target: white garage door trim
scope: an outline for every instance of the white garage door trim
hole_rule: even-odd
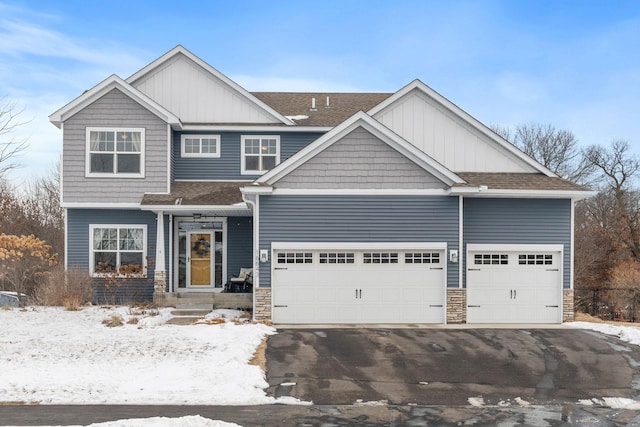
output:
[[[469,281],[470,272],[470,268],[473,268],[472,257],[472,253],[484,252],[493,253],[502,252],[511,254],[522,253],[552,253],[558,256],[557,262],[558,272],[557,292],[556,296],[559,308],[559,315],[556,323],[561,323],[563,316],[563,310],[564,268],[564,245],[560,244],[467,244],[465,262],[466,271],[467,305],[467,318],[469,323],[473,323],[473,316],[470,311],[474,302],[469,298],[469,289],[474,285]]]
[[[276,280],[277,254],[286,251],[307,251],[311,252],[326,251],[360,251],[361,256],[363,252],[384,252],[395,251],[407,253],[413,251],[436,251],[440,253],[440,263],[442,267],[437,269],[441,271],[442,275],[438,281],[441,292],[440,299],[441,305],[429,307],[440,307],[441,311],[437,323],[441,324],[446,322],[447,266],[448,261],[447,256],[447,242],[272,242],[271,247],[272,308],[272,317],[274,321],[278,321],[275,310],[280,307],[277,300],[278,288],[278,284]],[[347,320],[343,322],[338,321],[337,323],[350,323],[354,324],[361,323],[375,324],[398,323],[420,323],[415,321],[404,321],[395,322],[396,315],[387,311],[387,318],[393,317],[395,321],[375,321],[379,317],[369,315],[365,321],[353,321]],[[388,281],[389,287],[398,286],[402,286],[402,274],[398,274],[397,280],[392,280]],[[336,323],[328,320],[324,322],[320,321],[314,323]],[[422,318],[420,309],[415,316]],[[361,262],[357,258],[356,263],[362,268]],[[405,291],[410,292],[412,288],[408,286]],[[406,318],[414,318],[413,315],[407,315]],[[429,318],[428,313],[423,319]],[[342,268],[337,263],[336,268]],[[377,289],[382,289],[386,286],[382,285],[382,288],[378,287]],[[291,288],[289,283],[286,288]],[[284,321],[281,317],[280,324]],[[404,257],[401,265],[404,265]],[[374,269],[379,267],[372,265]],[[308,324],[314,324],[310,320]],[[416,301],[414,298],[409,301]],[[418,285],[417,290],[421,289]],[[301,321],[303,324],[308,322]],[[391,273],[390,269],[387,273]],[[430,295],[438,295],[433,293]],[[317,316],[321,318],[324,316]]]

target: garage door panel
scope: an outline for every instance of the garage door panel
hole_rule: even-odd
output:
[[[445,270],[443,266],[444,254],[442,250],[422,252],[418,251],[384,250],[321,250],[289,251],[281,250],[274,253],[275,262],[272,281],[273,319],[275,323],[444,323]]]
[[[561,319],[561,297],[562,279],[560,269],[561,252],[548,251],[520,251],[516,250],[502,251],[470,251],[468,257],[469,263],[467,267],[467,323],[559,323]]]

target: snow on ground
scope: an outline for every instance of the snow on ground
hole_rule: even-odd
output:
[[[593,330],[604,334],[617,336],[620,340],[636,345],[640,345],[640,328],[633,326],[614,325],[603,323],[579,322],[569,322],[564,325],[575,328]],[[579,400],[578,403],[586,406],[596,405],[616,409],[640,410],[640,401],[625,398],[615,397],[604,397],[600,399],[598,398]]]
[[[0,310],[0,402],[16,402],[54,404],[183,404],[234,405],[286,403],[267,396],[264,390],[268,386],[261,368],[248,363],[257,347],[266,336],[275,333],[274,328],[261,324],[238,324],[231,322],[213,325],[178,326],[164,324],[170,316],[170,309],[161,309],[156,316],[140,316],[137,324],[126,323],[118,327],[107,327],[101,322],[118,314],[126,321],[133,317],[128,307],[107,308],[89,307],[77,312],[51,307],[35,307],[24,310],[16,309]],[[232,313],[224,313],[225,317],[230,317]]]
[[[131,419],[92,424],[87,427],[242,427],[237,424],[208,419],[200,416],[187,416],[179,418],[172,418],[158,417],[142,419]]]

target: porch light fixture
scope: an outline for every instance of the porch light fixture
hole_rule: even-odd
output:
[[[198,219],[202,218],[202,214],[200,213],[194,213],[192,216],[193,219]]]

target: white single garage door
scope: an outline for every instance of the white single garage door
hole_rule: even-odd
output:
[[[562,245],[547,246],[531,245],[508,245],[501,248],[494,245],[478,245],[474,244],[467,247],[467,323],[561,323],[562,315]]]
[[[443,323],[445,318],[446,269],[444,244],[430,248],[424,245],[399,249],[372,245],[366,249],[322,244],[323,250],[308,244],[306,248],[279,248],[274,250],[272,264],[272,318],[275,323],[288,324],[376,323],[380,324],[399,323]]]

